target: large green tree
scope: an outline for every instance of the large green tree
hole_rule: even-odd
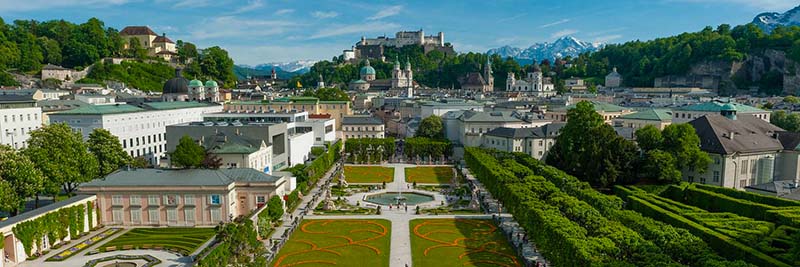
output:
[[[420,123],[416,132],[416,137],[425,137],[435,139],[443,139],[444,137],[443,121],[440,116],[432,115],[423,119]]]
[[[676,161],[676,165],[679,170],[691,170],[699,173],[703,173],[707,170],[708,166],[711,162],[710,156],[705,152],[700,149],[700,140],[696,133],[695,129],[689,123],[673,124],[666,127],[662,132],[664,140],[661,149],[673,155]]]
[[[638,146],[644,151],[648,151],[660,148],[663,141],[661,130],[656,127],[652,125],[648,125],[635,131],[635,135]]]
[[[201,146],[193,139],[190,136],[186,135],[180,139],[175,151],[170,154],[170,158],[173,165],[180,167],[187,168],[200,167],[205,157],[205,149]]]
[[[45,193],[55,195],[62,191],[68,194],[72,193],[80,183],[88,182],[98,177],[99,171],[97,159],[88,149],[80,133],[73,131],[66,123],[56,123],[41,128],[31,132],[28,147],[23,152],[45,176]]]
[[[782,110],[772,112],[770,119],[771,123],[785,130],[793,132],[800,132],[800,114],[796,113],[788,113]]]
[[[596,186],[605,187],[620,182],[629,182],[634,180],[634,173],[638,149],[634,143],[618,136],[612,127],[605,123],[601,115],[594,111],[593,103],[582,101],[567,112],[567,123],[562,129],[546,159],[547,163],[578,177]]]
[[[679,182],[681,178],[681,172],[676,167],[676,160],[670,153],[657,149],[647,151],[642,168],[642,173],[646,178],[655,179],[662,182],[673,183]]]
[[[269,199],[269,200],[267,204],[267,208],[268,216],[274,221],[280,219],[282,215],[283,217],[284,212],[283,203],[279,196],[274,196]]]
[[[132,157],[124,151],[118,137],[115,136],[105,129],[101,128],[97,128],[90,133],[87,143],[89,151],[92,152],[97,159],[99,166],[99,176],[105,176],[124,166],[132,163]]]
[[[26,199],[34,197],[44,189],[44,176],[25,155],[7,146],[0,146],[0,184],[0,188],[7,184],[12,191],[3,193],[1,188],[0,193],[7,194],[4,203],[0,205],[0,209],[9,211],[13,214],[17,213],[22,209]]]

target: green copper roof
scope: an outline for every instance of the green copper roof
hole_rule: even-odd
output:
[[[199,87],[203,86],[203,83],[201,81],[194,79],[189,82],[188,86],[193,87]]]
[[[158,110],[163,110],[176,109],[185,108],[204,107],[211,106],[206,103],[194,102],[177,101],[173,102],[151,102],[143,103],[153,109]]]
[[[748,113],[765,112],[764,110],[747,105],[731,102],[711,101],[709,102],[705,102],[693,105],[686,106],[678,108],[678,110],[687,111],[715,112],[719,112],[723,110],[724,106],[729,105],[733,106],[738,113]]]
[[[217,82],[213,80],[210,80],[205,83],[205,87],[218,87],[218,83]]]
[[[259,150],[259,148],[254,147],[238,143],[229,142],[218,146],[213,147],[209,152],[215,154],[250,154],[255,152]]]
[[[649,109],[641,111],[635,113],[623,115],[618,118],[625,119],[641,120],[656,121],[671,121],[672,115],[669,110],[655,109]]]
[[[372,67],[368,65],[363,67],[360,70],[360,75],[375,75],[376,73],[375,69]]]
[[[99,115],[110,114],[127,113],[144,111],[144,109],[136,107],[131,105],[125,104],[115,104],[111,105],[87,105],[74,109],[56,113],[54,114],[61,115]]]
[[[357,84],[363,84],[367,83],[367,82],[361,79],[356,80],[352,81],[352,83]]]

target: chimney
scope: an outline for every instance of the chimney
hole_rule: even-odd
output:
[[[182,69],[180,68],[176,68],[175,73],[175,77],[182,77]]]
[[[730,133],[729,131],[729,136],[728,136],[730,140],[734,140],[735,132],[731,131]]]
[[[240,134],[240,130],[241,129],[237,128],[235,130],[235,135],[239,136]]]

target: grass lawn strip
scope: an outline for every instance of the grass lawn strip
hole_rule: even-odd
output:
[[[344,266],[369,266],[382,267],[389,266],[391,224],[388,220],[374,219],[330,219],[316,220],[304,220],[269,266],[274,267],[307,266],[317,266],[334,265],[339,267]]]
[[[175,250],[185,255],[189,255],[205,242],[215,235],[215,228],[135,228],[103,245],[103,248],[113,247],[117,250],[124,249],[147,248],[159,248]]]
[[[109,228],[93,236],[88,239],[73,246],[67,249],[56,255],[45,260],[47,261],[62,261],[70,257],[75,255],[96,243],[106,239],[122,230],[122,228]]]
[[[480,266],[495,267],[499,266],[503,267],[522,266],[516,252],[507,241],[504,235],[494,224],[491,220],[469,219],[415,219],[410,222],[413,267],[424,267],[428,266],[443,267]]]
[[[415,182],[419,184],[449,184],[453,176],[453,169],[450,167],[412,167],[410,168],[405,168],[405,178],[406,182],[411,183]]]
[[[393,181],[394,177],[394,168],[389,167],[373,166],[345,166],[344,169],[346,180],[349,183],[372,183],[379,184],[383,182],[389,183]]]

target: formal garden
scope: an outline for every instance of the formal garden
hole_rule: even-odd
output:
[[[405,168],[405,181],[409,183],[424,184],[450,184],[452,180],[454,175],[454,171],[452,167],[446,166],[435,166],[431,167],[423,166],[419,166],[417,167],[409,167]]]
[[[420,267],[430,266],[435,267],[480,266],[492,267],[499,266],[522,266],[515,251],[509,244],[506,237],[491,220],[459,219],[415,219],[410,221],[411,242],[413,266]]]
[[[392,182],[394,178],[394,168],[389,167],[375,166],[345,166],[344,169],[345,178],[348,183],[354,183],[358,184],[363,183],[371,183],[375,184],[388,183]]]
[[[171,228],[138,228],[132,229],[104,244],[97,250],[100,252],[136,249],[160,249],[172,251],[186,255],[193,253],[216,234],[215,228]]]
[[[283,267],[300,265],[309,266],[322,266],[326,265],[345,266],[389,266],[390,240],[391,223],[387,220],[372,219],[320,220],[304,220],[269,266],[276,267]]]

